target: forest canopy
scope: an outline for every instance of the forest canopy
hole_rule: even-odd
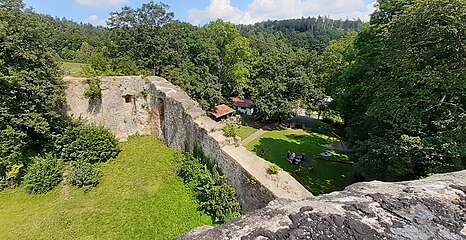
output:
[[[466,2],[459,0],[378,0],[379,9],[373,14],[370,22],[352,42],[345,39],[331,44],[323,55],[336,55],[340,66],[345,66],[338,71],[324,70],[329,74],[325,76],[326,91],[336,99],[336,108],[344,118],[348,127],[347,135],[354,147],[358,167],[365,178],[395,181],[424,177],[430,174],[464,169],[466,165],[466,71],[466,50],[465,46],[466,32]]]

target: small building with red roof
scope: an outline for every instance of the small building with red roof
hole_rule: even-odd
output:
[[[254,104],[252,100],[247,99],[235,98],[231,98],[232,101],[237,109],[238,112],[249,116],[253,115],[255,111],[254,108]]]
[[[228,119],[235,111],[235,110],[231,108],[224,104],[216,106],[211,112],[209,112],[212,118],[216,121],[220,121],[224,119]]]

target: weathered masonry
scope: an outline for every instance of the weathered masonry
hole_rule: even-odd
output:
[[[438,175],[421,180],[397,183],[370,182],[353,184],[342,191],[298,201],[282,200],[276,200],[272,202],[265,208],[247,214],[237,219],[216,228],[206,227],[197,229],[179,238],[179,240],[194,240],[201,239],[205,240],[234,239],[250,240],[263,239],[314,239],[325,240],[344,239],[377,240],[381,239],[392,240],[420,240],[435,239],[462,240],[466,239],[466,171],[461,172]]]
[[[238,198],[241,203],[243,212],[247,212],[264,207],[271,201],[279,198],[283,199],[296,200],[304,199],[312,196],[305,188],[286,172],[282,171],[275,176],[267,173],[270,163],[248,151],[242,146],[238,146],[233,140],[223,136],[222,125],[210,119],[194,100],[188,97],[186,93],[163,78],[155,77],[149,77],[145,78],[134,76],[132,77],[105,77],[101,79],[102,95],[100,99],[87,99],[84,95],[86,84],[86,79],[80,78],[64,78],[68,85],[67,90],[67,114],[75,118],[83,118],[93,123],[105,125],[122,141],[127,140],[129,136],[136,134],[152,135],[158,137],[168,146],[177,150],[186,150],[193,151],[194,147],[199,147],[207,157],[216,162],[220,168],[228,177],[228,181],[236,186]],[[249,180],[254,177],[258,184],[251,185]]]

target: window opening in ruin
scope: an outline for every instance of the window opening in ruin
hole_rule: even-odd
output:
[[[125,102],[127,103],[131,103],[134,96],[130,95],[125,95],[124,98],[125,98]]]

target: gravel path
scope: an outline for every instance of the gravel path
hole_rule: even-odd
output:
[[[254,140],[260,137],[268,131],[262,130],[264,129],[259,129],[259,130],[250,136],[245,139],[240,143],[244,146],[245,146],[250,143]]]

